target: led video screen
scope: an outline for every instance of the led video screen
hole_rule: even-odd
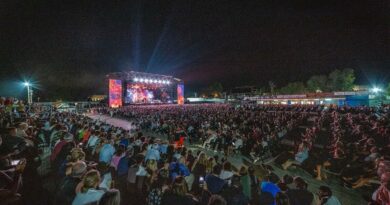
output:
[[[122,81],[120,80],[113,79],[109,79],[109,106],[113,108],[121,107],[122,105]]]
[[[177,87],[177,103],[180,105],[184,104],[184,84],[178,84]]]
[[[168,102],[170,97],[169,96],[166,91],[160,88],[153,88],[135,84],[129,84],[126,86],[126,90],[125,103],[128,104],[140,104],[159,103]]]

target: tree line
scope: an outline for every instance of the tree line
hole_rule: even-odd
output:
[[[262,95],[265,93],[273,95],[280,94],[299,94],[319,92],[351,91],[352,91],[355,85],[355,80],[356,78],[354,70],[349,68],[344,69],[337,69],[333,71],[327,75],[314,75],[309,78],[306,82],[299,81],[291,82],[284,86],[278,88],[273,81],[269,81],[268,88],[264,87],[260,88],[256,90],[256,95]],[[222,97],[224,90],[222,84],[218,82],[214,82],[206,88],[201,91],[201,97]],[[383,90],[385,94],[390,95],[390,83],[388,83],[387,87]]]

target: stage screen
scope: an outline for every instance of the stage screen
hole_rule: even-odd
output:
[[[115,108],[123,106],[122,105],[122,82],[121,80],[109,79],[109,107]]]
[[[125,103],[128,104],[140,104],[159,103],[163,103],[168,102],[170,98],[166,90],[165,90],[161,88],[136,84],[127,84],[126,88],[126,92]]]
[[[184,84],[178,84],[177,87],[177,102],[179,105],[183,105],[184,103]]]

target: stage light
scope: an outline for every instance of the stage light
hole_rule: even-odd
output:
[[[158,80],[158,83],[161,84],[163,82],[160,80]]]
[[[140,82],[144,82],[144,79],[142,78],[141,77]]]
[[[157,83],[157,80],[155,79],[152,81],[155,83]]]
[[[136,82],[138,82],[139,79],[137,78],[132,79]]]
[[[29,84],[31,83],[27,82],[22,83],[25,85],[23,86],[29,87],[31,85]]]
[[[172,82],[168,81],[167,80],[167,84],[170,84]]]
[[[370,90],[375,93],[382,92],[382,89],[377,87],[374,87]]]

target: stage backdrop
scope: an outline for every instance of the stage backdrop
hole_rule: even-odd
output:
[[[113,79],[109,79],[109,106],[112,108],[117,108],[122,106],[122,81],[120,80]]]

